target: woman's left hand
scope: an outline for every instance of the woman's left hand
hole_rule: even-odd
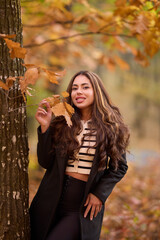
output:
[[[94,194],[90,193],[88,195],[85,203],[84,206],[87,206],[84,214],[85,219],[87,215],[90,210],[90,220],[93,220],[93,217],[96,217],[98,213],[99,212],[100,212],[102,207],[102,203],[100,199],[95,196]]]

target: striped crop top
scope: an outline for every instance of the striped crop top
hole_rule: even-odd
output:
[[[84,122],[84,120],[81,120],[83,126],[83,130],[82,131],[77,137],[78,140],[80,145],[81,145],[83,136],[84,136],[83,144],[82,145],[79,150],[79,151],[76,155],[76,160],[72,161],[74,160],[69,159],[67,164],[66,171],[67,172],[74,172],[84,174],[90,174],[91,169],[93,161],[95,155],[96,147],[93,146],[96,144],[96,131],[93,132],[90,136],[86,136],[86,134],[90,132],[90,130],[88,124],[90,120]],[[88,148],[89,146],[89,150]]]

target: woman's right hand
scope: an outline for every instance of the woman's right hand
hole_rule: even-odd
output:
[[[50,124],[52,117],[52,113],[51,108],[49,103],[45,100],[45,99],[41,101],[37,110],[35,117],[37,121],[38,121],[41,126],[41,132],[43,133],[47,130],[50,125]],[[46,109],[45,111],[44,107],[45,105]]]

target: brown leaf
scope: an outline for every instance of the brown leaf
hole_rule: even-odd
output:
[[[65,98],[69,96],[69,93],[65,91],[60,94]]]
[[[46,73],[48,78],[49,78],[49,81],[55,84],[58,84],[57,77],[55,76],[55,72],[47,70],[44,68],[42,68],[45,73]]]
[[[24,79],[27,85],[32,84],[33,86],[36,82],[39,76],[38,71],[38,69],[34,67],[35,68],[30,68],[25,72]]]
[[[4,89],[5,90],[9,90],[9,87],[4,83],[0,80],[0,87]]]
[[[10,56],[12,59],[17,58],[19,58],[24,59],[27,52],[28,51],[24,48],[18,47],[20,48],[13,48],[11,51],[11,55]]]
[[[64,116],[69,127],[73,124],[72,123],[70,119],[70,117],[66,109],[64,104],[62,103],[64,102],[61,102],[57,104],[51,108],[52,111],[55,116],[62,116],[60,115]]]
[[[19,81],[20,87],[22,94],[26,92],[27,88],[28,85],[24,79],[25,78],[21,78]]]
[[[16,42],[13,41],[6,38],[4,38],[5,41],[7,45],[10,50],[13,48],[19,48],[20,47],[20,43]]]
[[[7,45],[10,50],[10,55],[12,59],[15,58],[20,58],[24,59],[27,52],[28,51],[24,48],[22,48],[21,49],[20,44],[21,43],[15,42],[6,38],[3,39],[5,40]]]
[[[9,88],[13,86],[13,82],[16,81],[16,77],[10,77],[6,79],[6,84]]]
[[[73,107],[69,104],[65,102],[64,101],[64,105],[66,109],[70,115],[74,114],[74,112],[75,112]]]
[[[58,95],[54,95],[51,97],[49,97],[45,99],[50,105],[50,107],[52,107],[59,103],[60,103],[60,96]]]

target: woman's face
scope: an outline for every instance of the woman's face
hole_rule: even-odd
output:
[[[94,101],[94,93],[92,85],[90,81],[86,76],[82,75],[78,75],[74,80],[72,85],[71,98],[74,105],[81,110],[91,110],[92,105]]]

